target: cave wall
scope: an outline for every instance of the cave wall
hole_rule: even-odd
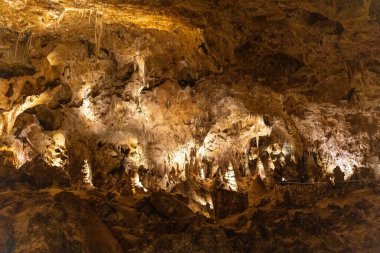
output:
[[[51,166],[60,168],[67,173],[72,181],[104,187],[112,187],[109,178],[122,182],[123,177],[118,174],[120,169],[134,175],[134,184],[141,187],[170,189],[193,175],[202,178],[216,178],[221,173],[228,185],[228,174],[231,168],[236,179],[258,174],[263,180],[276,174],[279,180],[300,181],[321,180],[339,166],[347,178],[352,175],[355,167],[369,167],[379,172],[379,73],[380,65],[378,7],[377,1],[233,1],[107,1],[19,1],[0,2],[0,145],[2,164],[19,168],[40,156]]]

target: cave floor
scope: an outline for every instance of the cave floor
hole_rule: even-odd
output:
[[[258,197],[250,198],[250,206],[246,211],[217,220],[199,215],[183,212],[179,215],[155,206],[149,193],[137,193],[132,198],[109,193],[105,194],[94,189],[76,188],[52,188],[32,191],[28,190],[8,190],[0,193],[0,252],[380,252],[380,186],[375,185],[347,192],[336,191],[311,206],[295,206],[277,197],[273,190]]]

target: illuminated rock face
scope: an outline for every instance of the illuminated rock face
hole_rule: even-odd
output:
[[[379,132],[378,115],[378,57],[375,45],[379,38],[360,36],[352,42],[357,30],[367,35],[378,32],[376,1],[372,1],[368,8],[363,4],[348,4],[318,5],[313,2],[292,4],[288,1],[279,7],[264,1],[252,3],[238,2],[233,5],[225,1],[211,14],[206,12],[210,3],[193,3],[188,6],[172,2],[148,3],[144,8],[137,3],[123,3],[115,1],[108,5],[97,2],[84,1],[73,4],[68,1],[2,1],[1,6],[1,46],[0,129],[3,149],[14,153],[14,165],[18,168],[38,155],[43,155],[48,163],[62,168],[80,181],[82,165],[86,162],[93,170],[92,174],[104,179],[110,171],[121,166],[127,171],[137,171],[140,166],[144,167],[145,175],[135,174],[134,179],[141,187],[170,189],[188,177],[189,172],[203,179],[216,177],[218,169],[224,178],[230,164],[236,178],[258,175],[263,179],[277,173],[281,179],[293,181],[319,181],[338,165],[348,179],[355,167],[369,166],[378,171]],[[233,8],[232,18],[218,19],[226,7]],[[361,18],[359,22],[352,23],[347,14]],[[58,143],[54,138],[60,134],[65,141]],[[128,150],[128,154],[121,154],[121,146]],[[21,9],[22,16],[15,18]]]
[[[0,178],[14,183],[13,173],[29,174],[28,181],[35,189],[58,185],[36,167],[33,162],[65,181],[60,187],[76,186],[129,197],[135,194],[161,190],[184,195],[190,208],[208,217],[213,213],[212,193],[217,189],[239,192],[248,192],[253,180],[260,180],[269,191],[280,182],[317,183],[329,181],[338,170],[343,179],[348,179],[367,169],[379,173],[380,134],[379,111],[380,94],[379,1],[346,0],[324,1],[233,1],[227,0],[143,1],[50,1],[44,0],[14,1],[0,0]]]

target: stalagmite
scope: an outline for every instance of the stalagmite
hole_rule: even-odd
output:
[[[224,174],[224,179],[225,179],[229,188],[233,191],[237,191],[238,189],[238,187],[236,181],[234,168],[232,166],[231,162],[229,162],[227,170],[225,176]]]
[[[273,170],[275,169],[275,165],[274,165],[273,161],[269,155],[269,157],[267,161],[267,165],[268,169]]]
[[[278,156],[281,152],[282,148],[281,147],[278,143],[274,143],[276,144],[273,144],[272,151],[273,155]]]
[[[285,166],[286,162],[285,155],[284,157],[283,153],[280,153],[278,157],[278,160],[281,166]]]
[[[131,177],[132,186],[135,188],[137,188],[143,190],[145,192],[147,192],[147,190],[144,186],[140,180],[139,174],[138,174],[136,170],[132,170]]]
[[[264,166],[260,158],[257,161],[256,170],[261,179],[265,179],[267,176],[265,171]]]
[[[199,175],[201,179],[205,179],[205,175],[203,167],[201,167],[200,170],[200,174]]]
[[[84,160],[83,165],[81,172],[83,173],[83,183],[88,186],[93,187],[92,176],[92,170],[90,165],[88,161],[89,160]]]
[[[290,158],[290,162],[294,164],[296,164],[296,159],[294,154],[291,154]]]
[[[292,145],[290,143],[286,142],[283,144],[282,153],[285,157],[286,157],[290,156],[292,153]]]
[[[251,147],[250,149],[249,156],[249,160],[253,161],[258,158],[259,153],[258,155],[259,150],[257,148]]]

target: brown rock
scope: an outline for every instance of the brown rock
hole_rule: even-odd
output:
[[[345,248],[345,244],[342,238],[337,233],[333,232],[332,233],[325,237],[325,245],[327,249],[333,252],[343,252]]]
[[[242,212],[248,208],[248,194],[246,193],[236,192],[223,189],[217,189],[213,194],[213,199],[215,216],[218,218],[223,218],[229,216],[227,215],[235,214],[241,212]]]
[[[13,247],[15,242],[14,243],[13,231],[12,222],[9,218],[1,216],[0,217],[0,252],[4,252],[9,253],[7,252],[12,252]]]
[[[70,178],[66,172],[61,168],[56,167],[48,165],[43,159],[42,156],[38,156],[31,161],[24,164],[19,170],[21,178],[21,181],[26,182],[33,186],[37,188],[43,188],[50,187],[55,184],[62,187],[66,187],[70,185]]]
[[[44,130],[49,131],[57,130],[62,126],[63,116],[60,112],[52,110],[49,109],[42,106],[40,106],[35,109],[36,111],[36,116],[40,124]]]
[[[150,199],[153,205],[158,212],[166,217],[176,219],[186,219],[193,218],[195,215],[186,205],[177,199],[173,196],[165,192],[161,191],[157,192],[153,192],[151,195]]]

